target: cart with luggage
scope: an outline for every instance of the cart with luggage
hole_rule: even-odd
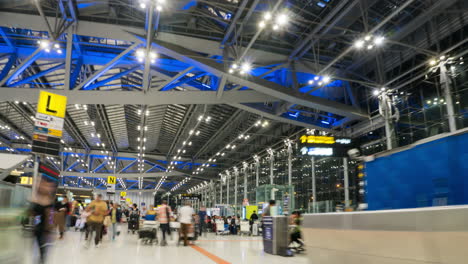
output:
[[[157,232],[159,228],[159,222],[155,221],[153,221],[145,220],[142,225],[142,227],[138,232],[139,238],[142,243],[147,244],[157,244],[158,242]]]

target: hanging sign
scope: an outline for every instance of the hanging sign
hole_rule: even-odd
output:
[[[36,117],[33,132],[32,153],[43,154],[53,156],[58,156],[60,151],[60,140],[63,134],[63,128],[66,109],[67,97],[43,91],[41,91],[39,96]]]
[[[299,139],[300,152],[302,155],[315,156],[324,156],[343,157],[347,156],[347,152],[352,146],[352,141],[350,138],[330,136],[302,135]]]

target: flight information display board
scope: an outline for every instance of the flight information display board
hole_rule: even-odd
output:
[[[347,151],[352,148],[353,144],[351,138],[344,137],[326,136],[306,135],[302,135],[299,139],[299,149],[301,154],[304,155],[322,157],[326,156],[333,157],[347,157]]]

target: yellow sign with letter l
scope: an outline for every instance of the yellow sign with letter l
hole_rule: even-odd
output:
[[[48,115],[57,116],[55,117],[65,118],[66,106],[67,102],[67,98],[68,97],[48,92],[42,91],[41,90],[39,97],[37,109],[37,112],[40,113]]]

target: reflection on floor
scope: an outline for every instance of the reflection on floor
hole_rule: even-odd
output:
[[[309,263],[304,255],[300,255],[293,257],[285,257],[269,255],[263,252],[263,245],[260,237],[238,236],[217,236],[211,233],[198,239],[195,247],[185,247],[176,245],[176,240],[169,241],[168,246],[164,247],[157,245],[147,245],[140,243],[136,235],[128,234],[124,231],[114,242],[106,235],[100,248],[91,247],[88,249],[83,248],[83,241],[84,237],[80,232],[68,231],[63,240],[58,240],[50,253],[49,264],[58,264],[67,263],[71,264],[94,263],[102,264],[107,263],[117,264],[142,263],[180,263],[195,264],[218,263],[253,263],[284,264],[293,263],[298,264]],[[162,237],[159,233],[157,237]],[[172,237],[176,238],[175,233]]]

